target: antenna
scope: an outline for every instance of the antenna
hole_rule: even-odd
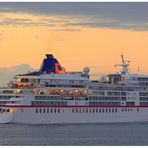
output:
[[[138,65],[138,74],[140,71],[140,69]]]
[[[116,64],[115,67],[117,66],[121,66],[122,67],[121,74],[129,74],[129,68],[128,70],[129,63],[132,61],[125,61],[124,58],[123,54],[121,54],[121,64]]]
[[[122,63],[125,64],[124,57],[122,53],[121,55]]]

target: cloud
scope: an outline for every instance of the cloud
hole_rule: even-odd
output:
[[[0,84],[1,86],[4,85],[10,81],[13,77],[14,76],[18,74],[21,74],[26,73],[30,71],[31,71],[35,70],[28,65],[26,64],[22,64],[20,65],[15,66],[8,68],[0,68],[0,75],[1,79],[0,80]]]
[[[57,31],[60,32],[58,31],[71,32],[80,32],[82,30],[80,29],[71,28],[67,29],[56,29],[52,31]]]
[[[30,19],[28,18],[24,18],[22,17],[27,17],[23,14],[14,15],[15,14],[11,13],[15,16],[14,18],[9,17],[5,17],[8,15],[4,13],[1,20],[0,21],[0,25],[14,26],[16,27],[19,26],[23,26],[27,27],[32,26],[36,26],[57,27],[71,27],[69,28],[58,29],[52,28],[55,31],[82,31],[79,29],[74,27],[77,27],[75,26],[86,27],[105,28],[123,29],[140,30],[138,31],[144,30],[148,30],[148,23],[146,22],[136,22],[134,23],[130,21],[123,21],[112,19],[99,18],[80,16],[73,17],[71,16],[61,16],[63,17],[57,16],[36,16],[29,14],[28,13],[28,17],[30,17]]]
[[[92,22],[94,21],[85,22],[81,21],[81,22],[70,23],[66,23],[65,26],[78,26],[89,27],[100,28],[104,28],[119,29],[125,29],[138,31],[142,31],[146,30],[144,31],[148,30],[148,26],[147,23],[141,23],[143,22],[135,23],[136,24],[129,22],[121,22],[115,21],[111,22],[107,22],[101,21],[103,22],[98,21]]]
[[[33,16],[41,17],[37,20],[26,19],[20,18],[8,18],[0,21],[0,25],[14,25],[18,26],[22,25],[31,26],[45,26],[49,27],[60,26],[79,26],[90,27],[103,28],[126,29],[141,31],[148,30],[148,16],[147,18],[148,10],[148,3],[144,2],[137,2],[139,3],[134,2],[130,3],[130,2],[126,3],[116,2],[111,3],[109,2],[102,3],[104,2],[82,2],[84,3],[78,2],[72,2],[68,3],[68,2],[63,3],[57,2],[59,3],[49,2],[42,2],[38,3],[38,2],[34,3],[30,2],[29,3],[25,2],[26,3],[22,2],[21,3],[17,2],[13,3],[7,3],[1,2],[0,8],[0,12],[3,13],[15,13],[30,14]]]
[[[54,26],[54,24],[51,24],[47,22],[43,22],[39,20],[35,21],[37,20],[27,19],[17,17],[19,18],[8,18],[2,17],[4,18],[0,20],[0,25],[2,26],[3,25],[10,26],[8,25],[15,26]],[[14,16],[16,17],[18,15]],[[23,18],[23,15],[22,16]]]
[[[21,24],[24,23],[22,24],[27,23],[31,21],[30,19],[26,19],[14,18],[6,18],[8,17],[1,19],[0,24],[1,25],[14,25]]]
[[[4,39],[5,33],[4,35],[4,31],[0,31],[0,41]]]
[[[31,26],[40,27],[38,26],[53,27],[61,27],[65,26],[67,27],[66,23],[73,23],[77,22],[82,21],[86,21],[86,18],[83,18],[83,20],[81,18],[77,17],[74,18],[69,16],[38,16],[31,14],[15,13],[1,13],[0,25],[3,26],[13,26],[17,27],[22,26],[28,27]],[[54,28],[52,29],[57,31],[59,29],[59,31],[80,31],[80,29],[69,27],[71,28],[65,28],[61,30],[62,29],[60,29]]]

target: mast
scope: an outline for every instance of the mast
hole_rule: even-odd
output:
[[[117,66],[121,66],[122,67],[121,74],[123,74],[128,75],[129,73],[129,67],[128,69],[129,65],[129,63],[132,61],[125,61],[124,58],[123,54],[121,54],[121,64],[116,64],[115,67]]]

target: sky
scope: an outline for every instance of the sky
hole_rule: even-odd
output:
[[[127,60],[131,61],[130,69],[132,73],[138,73],[138,66],[141,74],[148,74],[148,66],[147,68],[148,59],[148,2],[101,2],[45,2],[0,2],[0,74],[1,78],[0,83],[3,83],[16,73],[25,72],[34,69],[39,69],[43,58],[44,58],[46,53],[54,54],[61,64],[68,71],[81,71],[84,67],[89,66],[92,74],[102,74],[115,72],[120,70],[119,68],[115,68],[115,64],[121,63],[120,55],[123,54]]]

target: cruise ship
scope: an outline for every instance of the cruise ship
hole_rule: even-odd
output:
[[[100,79],[96,81],[90,79],[89,68],[85,67],[81,72],[68,72],[63,68],[55,57],[51,54],[47,54],[43,61],[39,70],[37,71],[31,72],[24,74],[18,74],[9,82],[7,87],[0,89],[0,123],[12,123],[35,124],[54,124],[77,123],[104,123],[127,122],[148,122],[148,76],[144,75],[136,74],[130,74],[129,69],[129,62],[124,60],[123,54],[121,55],[122,63],[115,66],[121,66],[122,68],[121,72],[109,74]]]

